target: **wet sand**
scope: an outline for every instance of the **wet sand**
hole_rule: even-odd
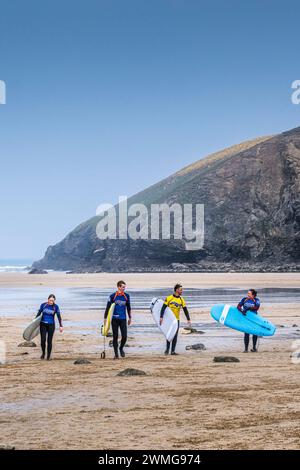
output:
[[[163,357],[164,339],[153,325],[148,311],[134,311],[134,322],[128,332],[129,340],[125,359],[112,360],[112,349],[107,346],[107,359],[100,359],[103,344],[97,326],[100,322],[101,313],[93,310],[64,313],[65,329],[63,334],[55,333],[53,361],[40,361],[40,348],[20,348],[23,328],[31,318],[28,314],[18,318],[0,317],[0,339],[5,340],[7,351],[7,363],[0,366],[0,386],[1,392],[0,415],[1,431],[0,444],[12,445],[19,449],[266,449],[298,449],[300,442],[300,364],[293,364],[290,357],[293,342],[300,339],[300,309],[298,304],[264,306],[260,312],[278,326],[276,337],[260,340],[259,352],[243,354],[243,335],[218,325],[211,319],[208,308],[195,309],[191,311],[193,322],[204,334],[187,334],[186,330],[181,329],[178,347],[179,357]],[[254,284],[257,288],[264,286],[299,287],[299,276],[295,274],[262,275]],[[238,275],[219,274],[214,278],[205,276],[206,286],[222,285],[248,287],[252,279]],[[110,277],[104,281],[106,275],[80,275],[73,287],[97,286],[99,281],[108,285],[121,276]],[[0,275],[0,286],[33,286],[34,277],[21,275]],[[203,287],[203,277],[200,284],[197,275],[178,275],[187,287]],[[148,375],[135,377],[117,377],[118,372],[130,367],[143,370]],[[240,359],[239,363],[215,364],[212,359],[217,355],[233,355]],[[59,275],[51,274],[53,286],[71,282],[73,275]],[[185,350],[186,346],[201,342],[207,347],[205,351]],[[130,278],[131,287],[141,287],[140,274]],[[74,365],[74,359],[84,357],[92,362],[87,365]],[[160,286],[173,284],[175,278],[162,277]],[[157,286],[159,274],[148,280],[153,287]],[[44,284],[48,275],[40,277]],[[123,275],[129,283],[129,275]]]

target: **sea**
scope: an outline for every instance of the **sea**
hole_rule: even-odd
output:
[[[33,260],[31,259],[0,259],[0,273],[11,272],[22,272],[27,273],[29,269],[33,262]]]

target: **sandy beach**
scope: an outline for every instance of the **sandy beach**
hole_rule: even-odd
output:
[[[133,323],[128,332],[128,345],[125,359],[112,361],[112,348],[106,344],[107,357],[102,361],[103,340],[99,334],[99,327],[103,313],[94,309],[74,311],[62,308],[65,327],[64,333],[55,332],[53,361],[40,361],[39,336],[35,340],[37,348],[17,347],[22,341],[22,330],[33,317],[27,311],[18,316],[0,315],[0,339],[7,348],[6,363],[0,366],[0,383],[1,393],[0,414],[1,432],[0,445],[14,446],[18,449],[256,449],[298,449],[300,444],[300,364],[293,364],[290,357],[293,343],[300,339],[300,305],[294,302],[281,305],[262,306],[261,313],[278,327],[275,337],[260,340],[258,353],[243,354],[243,335],[215,323],[210,316],[208,307],[191,309],[192,321],[202,333],[187,334],[183,317],[178,346],[179,357],[167,357],[163,356],[164,339],[153,323],[149,311],[141,309],[133,312]],[[188,288],[229,287],[247,289],[251,287],[300,288],[300,273],[252,274],[104,274],[69,275],[53,273],[42,275],[11,274],[0,274],[0,289],[37,289],[49,286],[49,292],[58,287],[84,288],[91,287],[113,287],[118,278],[125,278],[129,288],[169,287],[179,280]],[[127,368],[136,368],[145,372],[146,376],[118,377],[117,373]],[[239,359],[239,363],[213,363],[214,356],[231,355]],[[186,350],[186,346],[201,342],[207,348],[203,351]],[[91,364],[74,365],[76,358],[87,358]],[[1,305],[1,313],[5,312],[5,305]]]
[[[291,287],[300,288],[300,273],[207,273],[106,273],[84,274],[70,274],[49,272],[47,275],[29,275],[21,273],[0,273],[0,287],[30,287],[37,286],[60,287],[111,287],[115,285],[118,280],[125,278],[129,288],[162,287],[172,287],[178,280],[186,286],[191,288],[218,287],[240,287],[248,289],[250,285],[254,285],[259,288],[266,287]]]

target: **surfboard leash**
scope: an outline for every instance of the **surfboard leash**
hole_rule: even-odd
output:
[[[106,337],[107,336],[103,335],[103,351],[100,356],[102,358],[100,359],[105,359],[106,357]]]

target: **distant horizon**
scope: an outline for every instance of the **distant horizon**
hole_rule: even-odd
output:
[[[10,263],[14,263],[18,262],[19,263],[23,263],[20,265],[26,265],[30,263],[30,266],[35,260],[31,258],[17,258],[12,257],[8,258],[0,258],[0,265],[3,266],[5,262],[7,266]]]

